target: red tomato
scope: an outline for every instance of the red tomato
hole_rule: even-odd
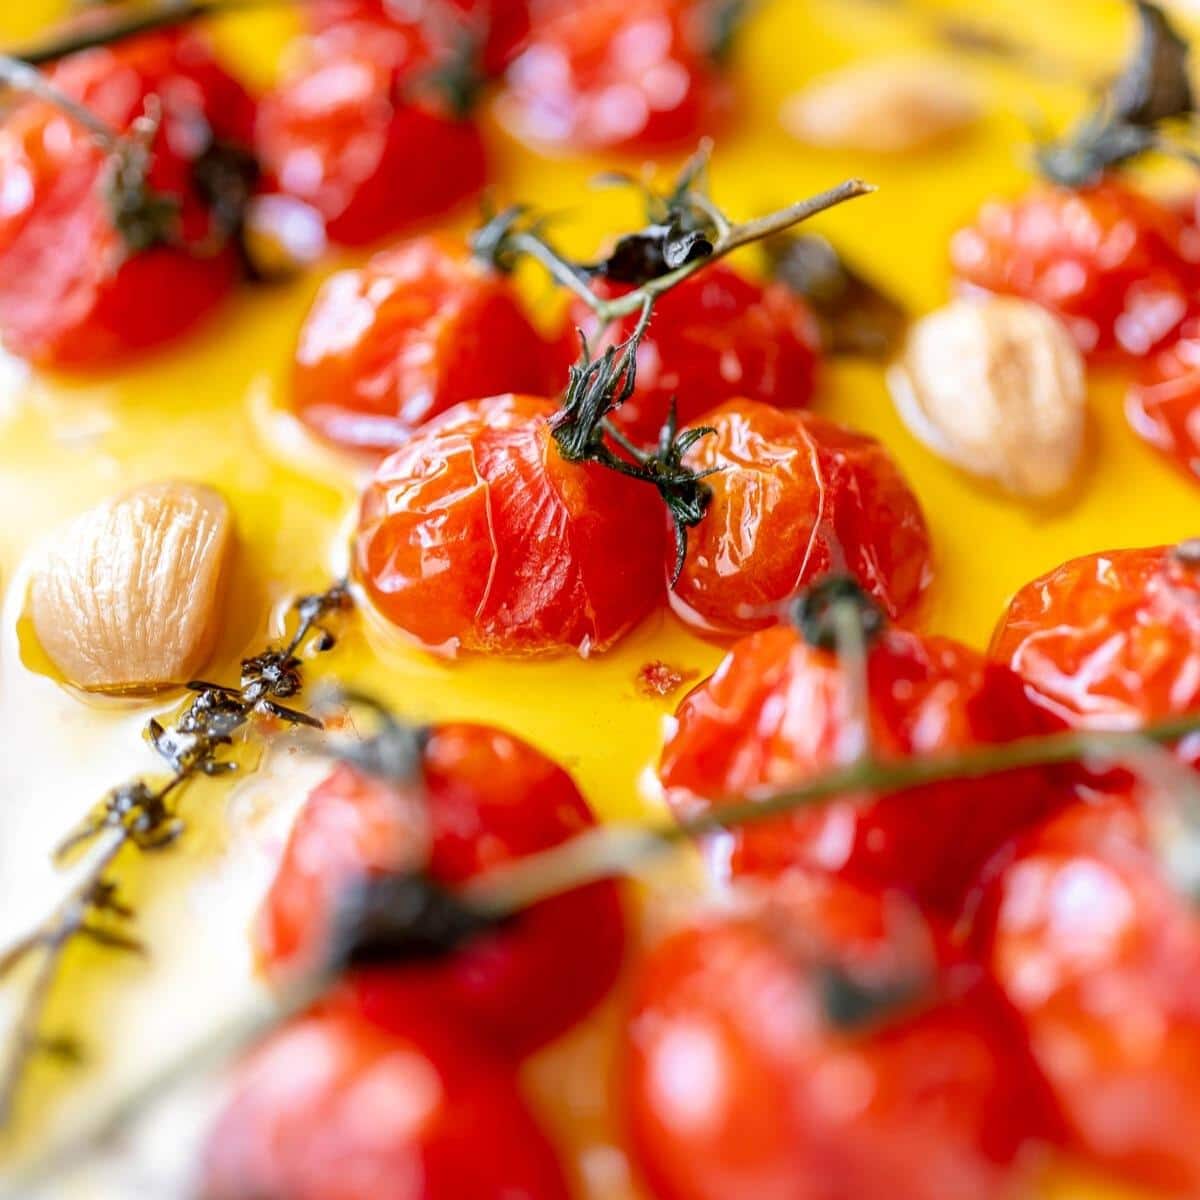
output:
[[[39,365],[78,368],[117,362],[162,344],[190,329],[231,291],[240,273],[236,251],[228,245],[215,252],[160,244],[134,253],[116,229],[104,189],[110,161],[90,132],[52,106],[26,100],[0,125],[0,334],[8,350]],[[128,132],[152,95],[160,100],[164,119],[153,141],[149,188],[180,205],[177,235],[183,243],[198,246],[213,232],[212,214],[194,178],[197,161],[218,142],[250,145],[254,102],[214,59],[206,41],[192,33],[154,33],[70,56],[49,72],[54,85],[120,133]]]
[[[1029,770],[924,786],[882,796],[842,796],[774,820],[741,826],[714,839],[713,852],[728,873],[775,875],[797,865],[832,872],[862,884],[904,889],[926,903],[955,908],[980,865],[1016,831],[1045,814],[1054,800],[1042,771]],[[666,742],[659,769],[668,802],[679,816],[695,815],[762,790],[783,788],[844,763],[861,748],[862,733],[853,719],[852,686],[836,654],[814,648],[789,626],[776,626],[737,641],[714,675],[683,700]],[[953,751],[979,744],[998,743],[1039,732],[1038,714],[1013,673],[952,640],[889,629],[875,639],[868,650],[866,695],[870,739],[876,753],[885,758]]]
[[[537,23],[527,46],[508,69],[501,114],[516,135],[539,147],[580,151],[634,151],[692,146],[703,133],[715,131],[730,107],[731,91],[711,58],[711,6],[683,0],[590,0],[585,4],[551,5],[551,15]]]
[[[997,979],[1025,1021],[1033,1052],[1069,1125],[1072,1147],[1108,1170],[1173,1196],[1200,1195],[1200,1089],[1200,998],[1194,982],[1200,973],[1200,926],[1192,903],[1170,889],[1140,839],[1138,825],[1123,801],[1105,809],[1078,804],[1024,840],[991,881],[974,931]]]
[[[1200,709],[1200,563],[1185,542],[1182,547],[1119,550],[1076,558],[1024,586],[1013,598],[994,635],[991,654],[1009,665],[1023,678],[1030,700],[1070,727],[1104,730],[1135,728],[1151,720]],[[1200,735],[1192,735],[1180,745],[1180,756],[1200,766]]]
[[[233,1093],[209,1135],[204,1156],[202,1194],[205,1200],[257,1200],[269,1196],[308,1200],[565,1200],[569,1194],[555,1152],[528,1110],[509,1071],[490,1062],[463,1031],[434,1033],[431,1028],[403,1037],[389,1035],[341,1014],[298,1019],[277,1033],[240,1068]]]
[[[312,792],[298,818],[260,920],[259,947],[269,971],[277,976],[321,960],[335,904],[356,875],[426,867],[442,885],[458,885],[490,868],[558,844],[595,825],[590,809],[567,773],[528,744],[500,731],[472,725],[444,725],[434,730],[424,751],[421,782],[409,790],[342,765]],[[571,1027],[609,991],[620,969],[624,945],[624,926],[617,887],[598,882],[535,905],[493,933],[478,938],[439,962],[358,970],[346,984],[343,999],[374,1022],[403,1033],[423,1004],[452,1015],[510,1055],[524,1055]]]
[[[365,267],[339,272],[324,283],[301,330],[293,375],[293,402],[298,415],[315,433],[337,444],[357,449],[394,450],[419,425],[457,403],[507,392],[551,393],[565,383],[559,353],[534,328],[509,280],[472,259],[464,248],[447,239],[422,236],[375,255]]]
[[[784,604],[811,583],[835,570],[847,570],[893,619],[911,611],[931,576],[929,535],[920,505],[893,461],[876,440],[811,414],[782,411],[760,403],[733,401],[700,421],[717,432],[700,439],[683,459],[694,470],[721,468],[706,480],[713,496],[703,522],[688,531],[688,555],[670,598],[674,612],[695,628],[726,633],[760,628],[778,621]]]
[[[637,352],[637,384],[635,392],[612,417],[637,442],[654,443],[668,415],[671,399],[675,399],[680,423],[691,423],[726,400],[745,398],[787,408],[806,407],[812,398],[819,364],[819,331],[809,309],[781,283],[757,284],[724,263],[713,264],[680,284],[657,300],[652,321]],[[635,330],[635,315],[615,324],[605,339],[596,339],[599,348],[624,340]],[[580,301],[571,311],[571,320],[590,337],[596,333],[596,319]],[[618,294],[622,289],[603,284],[596,290],[607,298]]]
[[[263,99],[257,130],[258,155],[286,191],[311,205],[325,217],[330,238],[346,245],[366,244],[438,216],[481,191],[487,169],[482,140],[474,122],[447,114],[432,98],[416,95],[420,72],[429,66],[421,47],[405,40],[400,32],[369,25],[337,27],[311,40],[308,58]]]
[[[1128,393],[1125,409],[1128,421],[1138,435],[1194,476],[1200,476],[1200,316],[1193,314],[1180,327],[1178,338],[1154,355],[1146,364],[1138,381]]]
[[[504,396],[456,406],[429,423],[380,465],[363,495],[355,549],[356,572],[382,617],[430,649],[451,653],[459,649],[515,654],[551,653],[573,648],[584,654],[607,649],[662,600],[665,533],[661,501],[652,487],[595,464],[573,464],[561,459],[549,429],[554,402],[523,396]]]
[[[891,898],[827,881],[818,886],[793,880],[789,891],[759,906],[701,917],[651,951],[638,976],[626,1041],[625,1096],[633,1149],[658,1200],[851,1200],[984,1200],[1012,1195],[1017,1154],[1034,1139],[1056,1129],[1055,1119],[1011,1013],[976,966],[937,961],[945,953],[917,916]],[[859,1022],[837,1009],[835,986],[842,979],[860,990],[868,1009]]]
[[[956,233],[950,248],[954,269],[962,283],[973,289],[1019,296],[1039,303],[1061,318],[1085,355],[1143,359],[1178,329],[1196,289],[1200,236],[1177,212],[1112,178],[1082,190],[1043,188],[1011,203],[993,202],[984,207],[975,225]]]

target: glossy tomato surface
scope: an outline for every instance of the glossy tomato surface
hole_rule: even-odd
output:
[[[433,730],[423,752],[420,780],[409,786],[381,780],[342,765],[311,793],[298,818],[260,918],[258,945],[269,972],[277,978],[320,961],[339,899],[357,876],[426,868],[441,885],[457,885],[491,868],[558,844],[595,825],[593,815],[570,777],[547,757],[515,737],[480,725],[445,725]],[[624,925],[618,891],[613,883],[596,883],[549,899],[442,959],[407,966],[361,969],[346,981],[338,1001],[380,1025],[403,1033],[426,1007],[462,1021],[489,1044],[509,1055],[523,1055],[571,1027],[609,991],[620,969],[624,946]]]
[[[775,626],[737,641],[712,677],[681,703],[663,749],[659,771],[669,805],[683,818],[767,789],[782,789],[849,760],[869,741],[876,754],[887,759],[943,752],[1035,734],[1040,729],[1039,711],[1024,697],[1021,682],[1011,671],[953,640],[889,629],[873,642],[867,655],[863,721],[855,716],[855,687],[835,653],[814,648],[789,626]],[[1045,814],[1055,799],[1040,770],[1029,770],[930,785],[879,796],[839,796],[775,820],[743,825],[712,840],[712,863],[721,873],[771,875],[799,866],[833,873],[860,884],[901,889],[930,904],[955,909],[979,866],[1014,832]]]
[[[628,1030],[624,1082],[632,1146],[657,1200],[939,1200],[1012,1196],[1020,1177],[1014,1160],[1031,1140],[1056,1130],[1056,1121],[1012,1014],[976,966],[946,960],[934,934],[896,898],[856,889],[844,883],[795,879],[764,905],[698,917],[650,951],[637,978]]]
[[[403,1037],[388,1034],[344,1015],[329,1014],[298,1019],[278,1032],[239,1069],[232,1094],[209,1135],[205,1153],[201,1193],[205,1200],[261,1200],[269,1196],[294,1200],[515,1200],[567,1200],[568,1192],[556,1155],[525,1105],[508,1070],[493,1063],[463,1029],[435,1034],[432,1025]]]
[[[421,424],[457,403],[513,391],[548,395],[567,381],[559,378],[560,356],[534,328],[509,280],[471,259],[464,247],[447,238],[420,237],[376,254],[364,267],[338,272],[323,284],[301,329],[293,374],[293,405],[301,420],[322,438],[344,447],[377,451],[395,449]]]
[[[1192,315],[1180,326],[1178,338],[1150,358],[1126,397],[1126,415],[1131,426],[1137,434],[1192,476],[1200,478],[1200,317]]]
[[[356,543],[355,570],[381,617],[427,647],[448,654],[460,649],[518,655],[603,651],[643,618],[664,596],[663,560],[666,535],[659,496],[649,485],[597,465],[563,461],[549,432],[554,403],[522,395],[457,405],[419,430],[406,445],[382,462],[363,495]]]
[[[654,443],[675,399],[679,423],[692,423],[725,402],[739,397],[787,408],[805,407],[811,401],[819,368],[819,332],[809,309],[780,283],[759,284],[724,263],[714,263],[658,299],[650,327],[640,343],[637,358],[636,392],[613,414],[613,420],[638,442]],[[637,320],[631,317],[616,323],[605,339],[597,339],[594,316],[577,302],[570,318],[599,347],[630,336]],[[616,296],[622,289],[601,283],[596,290],[604,297]]]
[[[1177,211],[1113,178],[1081,190],[1042,188],[1011,202],[993,201],[984,206],[974,224],[955,235],[951,247],[952,265],[961,283],[972,289],[1019,296],[1039,303],[1062,318],[1082,352],[1092,357],[1142,359],[1176,332],[1196,290],[1200,242],[1196,228]]]
[[[197,183],[197,163],[219,144],[250,145],[255,106],[246,92],[217,62],[204,38],[189,32],[152,33],[70,56],[50,71],[51,82],[119,133],[127,133],[153,96],[161,106],[162,123],[154,137],[148,183],[153,192],[179,208],[172,244],[134,250],[117,230],[105,191],[112,163],[88,130],[39,100],[22,102],[0,127],[0,175],[5,183],[0,212],[0,336],[8,350],[39,365],[77,369],[122,361],[172,339],[190,329],[232,289],[240,271],[232,246],[214,244],[213,215]]]
[[[673,610],[698,630],[731,633],[761,628],[782,618],[787,602],[803,589],[833,571],[848,571],[893,620],[911,612],[931,578],[930,539],[921,505],[879,441],[812,414],[780,410],[761,403],[735,400],[700,419],[716,431],[698,441],[684,459],[694,471],[718,470],[706,480],[713,496],[703,522],[689,530],[685,565],[669,596]]]

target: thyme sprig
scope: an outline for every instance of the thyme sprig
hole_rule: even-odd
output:
[[[257,714],[292,724],[319,728],[321,723],[307,713],[280,703],[296,695],[303,685],[301,655],[307,648],[318,654],[332,648],[336,640],[326,626],[327,618],[350,607],[347,585],[341,581],[322,593],[303,596],[292,606],[296,625],[287,641],[243,661],[237,688],[195,680],[187,685],[194,694],[170,727],[152,718],[145,735],[172,773],[160,783],[139,778],[113,788],[59,845],[54,858],[61,863],[85,845],[102,839],[103,845],[78,882],[43,922],[0,955],[0,979],[33,956],[40,956],[37,972],[20,1012],[0,1072],[0,1127],[8,1123],[25,1070],[39,1052],[79,1058],[82,1050],[72,1038],[47,1035],[43,1028],[46,1010],[68,946],[86,940],[114,950],[141,954],[145,950],[129,929],[136,915],[120,899],[118,884],[111,873],[117,859],[127,848],[143,855],[162,851],[175,842],[187,827],[175,804],[179,791],[196,777],[224,775],[238,768],[226,755],[235,735]]]

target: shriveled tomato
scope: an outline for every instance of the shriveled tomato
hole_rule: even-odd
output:
[[[819,332],[810,310],[781,283],[759,284],[725,263],[716,263],[681,283],[656,301],[653,319],[637,350],[637,390],[613,415],[613,420],[637,441],[652,443],[666,419],[674,398],[680,422],[688,424],[727,400],[745,398],[787,408],[807,407],[812,397],[819,366]],[[591,337],[596,331],[596,320],[589,310],[578,301],[571,311],[571,321]],[[635,315],[615,324],[598,346],[626,339],[636,324]],[[602,283],[596,290],[606,298],[618,294],[620,289]]]
[[[848,761],[869,739],[875,753],[885,759],[956,750],[979,744],[998,743],[1039,732],[1039,711],[1024,697],[1021,682],[1010,670],[949,639],[886,629],[869,646],[866,665],[864,730],[854,714],[854,684],[836,653],[814,647],[788,625],[753,633],[735,644],[713,676],[683,700],[664,746],[659,770],[668,803],[679,816],[695,815],[770,788],[785,788]],[[732,874],[775,875],[795,866],[835,873],[858,883],[903,889],[925,902],[954,909],[981,864],[1016,831],[1047,813],[1055,798],[1040,770],[1026,770],[925,786],[877,796],[848,795],[799,809],[786,817],[732,828],[713,842],[714,865]]]
[[[356,542],[355,569],[377,610],[388,621],[430,649],[451,653],[459,649],[516,654],[542,654],[574,649],[584,654],[607,649],[662,600],[665,590],[662,567],[665,537],[661,503],[653,488],[598,465],[569,463],[561,457],[549,429],[554,402],[523,396],[504,396],[456,406],[417,431],[407,444],[382,462],[363,495]]]
[[[950,961],[943,942],[894,896],[857,890],[841,882],[794,879],[768,902],[700,917],[651,951],[639,972],[626,1039],[626,1117],[635,1154],[658,1200],[726,1200],[740,1196],[816,1200],[945,1200],[949,1197],[997,1198],[1014,1194],[1019,1152],[1056,1128],[1055,1118],[1012,1014],[978,967]]]
[[[444,238],[420,237],[379,253],[361,268],[339,272],[324,283],[301,329],[293,377],[293,405],[303,422],[326,440],[354,449],[393,450],[419,425],[457,403],[513,391],[548,395],[566,383],[560,355],[534,328],[509,280],[470,258],[464,247]]]
[[[328,1014],[292,1021],[249,1057],[238,1072],[232,1094],[210,1132],[205,1148],[201,1192],[205,1200],[259,1200],[270,1195],[296,1200],[508,1200],[567,1200],[568,1192],[556,1154],[528,1110],[508,1069],[492,1063],[464,1029],[434,1032],[432,1023],[403,1037],[388,1034],[342,1014]]]
[[[341,766],[312,792],[300,813],[259,921],[259,946],[267,968],[275,977],[321,962],[339,900],[356,877],[425,867],[437,883],[455,886],[488,869],[561,843],[595,824],[590,809],[567,773],[527,743],[497,730],[475,725],[444,725],[433,730],[424,748],[419,777],[412,788]],[[361,968],[347,978],[341,999],[376,1023],[403,1033],[425,1004],[449,1018],[456,1017],[508,1055],[524,1055],[572,1026],[608,992],[620,968],[624,945],[623,920],[617,886],[608,881],[565,892],[541,903],[441,959],[412,965]]]
[[[994,635],[991,653],[1021,675],[1031,701],[1071,727],[1102,730],[1134,728],[1150,720],[1200,709],[1200,546],[1188,542],[1176,547],[1118,550],[1073,559],[1024,586],[1013,598]],[[1182,742],[1178,752],[1190,763],[1200,766],[1200,734]]]
[[[700,420],[716,432],[698,440],[685,457],[685,465],[697,471],[718,468],[706,481],[713,495],[703,522],[689,530],[686,563],[670,595],[673,611],[701,631],[734,632],[760,628],[778,621],[787,600],[833,570],[847,570],[893,619],[911,611],[931,576],[929,534],[920,505],[893,461],[876,440],[809,413],[783,411],[757,402],[733,401]]]
[[[1181,325],[1178,338],[1154,355],[1145,365],[1138,380],[1127,395],[1125,409],[1128,422],[1138,435],[1193,476],[1200,477],[1200,316],[1192,314]]]
[[[1200,1067],[1200,1000],[1194,983],[1200,970],[1200,924],[1192,902],[1171,890],[1138,834],[1138,824],[1122,801],[1074,806],[1024,840],[991,880],[974,930],[993,973],[1024,1020],[1033,1052],[1068,1123],[1072,1148],[1109,1171],[1176,1197],[1200,1194],[1200,1094],[1195,1086]]]
[[[1084,189],[1043,188],[1012,202],[989,202],[973,225],[956,234],[951,245],[952,264],[961,283],[972,289],[1020,296],[1043,305],[1063,320],[1083,353],[1096,357],[1142,359],[1177,331],[1197,287],[1200,237],[1176,210],[1111,177]]]
[[[425,48],[396,30],[348,25],[334,28],[310,40],[307,58],[263,99],[257,129],[257,150],[262,161],[278,179],[283,190],[307,202],[324,216],[331,239],[349,245],[366,244],[438,216],[480,192],[487,168],[482,140],[473,120],[453,114],[421,78],[430,65]]]
[[[0,333],[8,350],[39,365],[79,368],[116,362],[159,345],[187,331],[224,298],[239,277],[238,255],[218,226],[204,183],[205,165],[227,145],[249,146],[255,105],[246,92],[216,61],[207,42],[195,33],[159,32],[71,55],[49,72],[53,84],[122,136],[152,107],[161,106],[161,123],[153,138],[146,188],[116,181],[114,155],[71,117],[41,101],[22,102],[0,126]]]
[[[731,106],[731,90],[712,59],[713,5],[692,0],[590,0],[585,4],[550,4],[551,15],[537,23],[525,49],[508,68],[501,115],[516,135],[538,147],[579,151],[643,150],[691,146],[703,133],[715,131]]]

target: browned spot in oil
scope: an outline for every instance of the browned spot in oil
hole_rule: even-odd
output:
[[[696,677],[697,672],[693,670],[684,670],[660,660],[655,660],[644,664],[637,673],[636,682],[639,692],[649,697],[665,697],[674,693],[686,682]]]

